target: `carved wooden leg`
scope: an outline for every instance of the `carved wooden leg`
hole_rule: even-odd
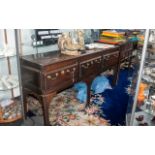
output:
[[[23,92],[23,102],[24,112],[24,116],[26,120],[27,118],[28,106],[27,99],[28,95],[28,91],[24,89]]]
[[[89,82],[87,85],[87,101],[86,106],[90,105],[90,99],[91,95],[90,97],[91,84]]]
[[[112,83],[112,84],[114,87],[117,83],[120,69],[119,65],[120,66],[119,64],[118,66],[114,67],[114,77]]]
[[[24,116],[26,120],[27,118],[27,109],[28,111],[27,104],[27,96],[24,92],[23,97],[23,102],[24,112]]]
[[[41,97],[41,101],[43,113],[44,124],[45,126],[49,126],[50,125],[49,118],[49,108],[50,102],[51,102],[53,97],[55,94],[56,93],[51,93],[53,94],[43,95]]]
[[[130,69],[132,62],[132,57],[130,55],[128,62],[129,62],[128,67],[128,69]]]
[[[49,126],[50,122],[49,124],[49,104],[51,103],[47,102],[46,96],[45,98],[44,96],[42,100],[43,102],[42,106],[43,110],[43,113],[44,125]]]

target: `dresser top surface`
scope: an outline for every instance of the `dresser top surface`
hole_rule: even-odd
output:
[[[62,52],[60,55],[60,51],[55,51],[43,53],[29,55],[21,57],[21,59],[32,63],[37,64],[41,66],[49,65],[55,63],[67,60],[74,59],[85,56],[92,54],[93,54],[103,51],[107,51],[111,49],[115,49],[115,48],[117,49],[118,47],[117,46],[112,48],[106,49],[98,49],[86,50],[82,52],[82,54],[75,56],[62,54]]]

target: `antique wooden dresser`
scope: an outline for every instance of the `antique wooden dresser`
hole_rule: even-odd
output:
[[[127,57],[132,54],[132,44],[125,43],[113,48],[105,49],[101,49],[87,50],[78,56],[70,56],[62,54],[59,54],[59,51],[50,52],[37,54],[38,55],[30,55],[21,57],[21,69],[23,86],[24,102],[25,117],[27,112],[27,103],[26,101],[27,95],[32,94],[36,96],[39,100],[42,105],[44,122],[45,125],[49,125],[49,115],[48,108],[49,110],[49,105],[53,97],[59,92],[71,86],[75,83],[79,81],[83,81],[87,83],[88,88],[87,93],[88,95],[87,102],[88,105],[90,101],[90,86],[93,79],[98,75],[104,71],[112,68],[114,69],[113,84],[116,84],[120,68],[120,62]]]

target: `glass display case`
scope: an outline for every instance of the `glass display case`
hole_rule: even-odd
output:
[[[16,41],[16,37],[17,33],[16,30],[7,30],[1,29],[0,32],[0,39],[1,43],[0,48],[0,125],[13,124],[11,123],[22,122],[23,116],[23,106],[21,88],[20,74],[19,63],[19,56]]]
[[[127,125],[142,126],[150,126],[155,125],[155,52],[154,43],[155,43],[153,39],[150,40],[151,36],[153,30],[146,30],[145,33],[145,37],[143,46],[139,46],[137,50],[136,61],[134,68],[131,79],[131,83],[128,89],[129,92],[130,90],[130,97],[128,107],[128,111],[126,117],[126,121]]]

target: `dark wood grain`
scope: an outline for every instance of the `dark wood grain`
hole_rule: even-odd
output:
[[[43,108],[44,120],[45,125],[49,125],[48,114],[48,108],[53,96],[59,92],[71,86],[75,83],[79,81],[85,81],[88,86],[87,92],[88,96],[87,101],[87,105],[89,105],[90,99],[90,86],[93,79],[98,75],[107,69],[114,69],[113,83],[114,85],[117,83],[120,66],[120,62],[133,53],[132,52],[132,43],[125,43],[110,49],[102,49],[86,50],[85,53],[78,56],[71,56],[60,54],[59,55],[60,51],[49,52],[36,55],[23,56],[21,59],[21,68],[23,87],[23,92],[26,97],[30,92],[34,94],[39,98]],[[25,116],[27,111],[26,105],[27,103],[25,99],[24,105],[25,103]]]

